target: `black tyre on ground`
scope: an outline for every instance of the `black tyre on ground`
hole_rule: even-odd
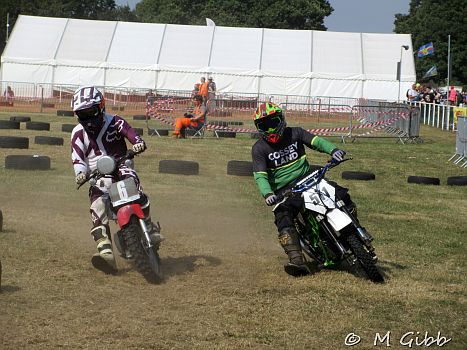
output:
[[[167,129],[158,129],[148,128],[148,135],[151,136],[157,136],[159,133],[159,136],[168,136],[169,134],[169,130]],[[157,134],[156,132],[157,129]]]
[[[134,115],[133,118],[133,120],[145,120],[147,119],[146,116],[147,115]]]
[[[69,110],[57,110],[57,116],[61,116],[72,117],[74,116],[74,112]]]
[[[375,180],[375,174],[368,172],[348,171],[343,171],[342,173],[342,177],[343,179],[356,180],[362,180],[366,181],[371,180]]]
[[[463,186],[467,185],[467,176],[455,176],[451,177],[448,177],[447,180],[447,185],[454,186]]]
[[[50,123],[42,122],[26,122],[26,129],[33,130],[43,130],[50,131]]]
[[[18,121],[4,120],[0,120],[0,129],[20,129],[20,122]]]
[[[3,214],[1,210],[0,211],[0,232],[4,231],[3,230]]]
[[[261,134],[258,132],[252,132],[251,134],[250,132],[250,137],[253,139],[259,139],[261,138]]]
[[[64,142],[63,138],[58,137],[40,136],[35,136],[34,142],[36,143],[34,144],[56,145],[58,145],[60,146],[64,144]]]
[[[9,148],[28,149],[29,147],[29,138],[27,137],[6,136],[0,136],[0,148]]]
[[[366,273],[370,280],[374,282],[381,283],[385,281],[383,276],[375,264],[375,262],[370,254],[365,248],[359,239],[353,234],[349,234],[346,239],[351,251],[352,251],[361,267]]]
[[[242,161],[232,160],[227,163],[227,175],[246,176],[253,176],[253,163],[250,161]]]
[[[227,138],[236,138],[236,132],[228,131],[217,131],[217,135],[218,137]]]
[[[70,132],[70,134],[76,125],[77,124],[75,124],[62,124],[61,130],[63,131],[61,132]]]
[[[208,125],[220,126],[225,127],[229,126],[229,122],[225,121],[214,120],[210,120],[208,123]]]
[[[127,247],[133,257],[136,268],[149,282],[157,283],[163,280],[160,258],[157,251],[154,247],[148,248],[143,247],[141,236],[142,232],[136,218],[132,218],[130,224],[122,230],[122,233]]]
[[[440,179],[438,178],[433,177],[415,176],[409,176],[407,180],[408,183],[420,184],[439,185],[440,185]]]
[[[11,118],[10,116],[10,121],[23,122],[29,122],[31,121],[31,117],[27,116],[12,116]]]
[[[199,175],[199,164],[193,161],[173,160],[161,160],[159,163],[159,172],[162,173],[174,174],[189,175]]]
[[[9,169],[30,170],[49,170],[51,165],[50,157],[46,156],[30,155],[8,155],[5,159],[5,168]]]

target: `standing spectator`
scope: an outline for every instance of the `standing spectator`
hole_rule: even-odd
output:
[[[205,77],[201,77],[201,80],[199,88],[199,96],[200,94],[203,98],[203,102],[206,106],[206,103],[208,99],[208,87],[209,83],[207,82],[206,81]]]
[[[191,98],[195,97],[194,96],[199,94],[200,87],[200,83],[196,83],[195,85],[194,83],[194,87],[192,91]]]
[[[412,85],[411,89],[408,89],[406,94],[407,100],[407,101],[409,104],[415,102],[418,95],[418,92],[416,88],[416,83],[412,84]]]
[[[448,93],[448,104],[451,105],[456,105],[457,97],[457,91],[456,91],[454,86],[450,86],[450,89]]]
[[[463,103],[464,97],[460,91],[456,91],[456,106],[460,106]]]
[[[14,93],[11,87],[12,86],[7,86],[7,88],[4,92],[4,94],[3,94],[6,99],[6,101],[10,104],[14,103],[13,102],[14,97]]]
[[[151,106],[153,105],[156,98],[155,94],[153,92],[151,88],[145,95],[146,99],[147,106]]]
[[[435,99],[435,94],[432,92],[430,87],[428,86],[426,86],[423,94],[422,101],[426,103],[434,103]]]
[[[211,113],[214,112],[216,105],[215,96],[216,98],[216,83],[214,82],[212,77],[209,77],[208,80],[208,94],[209,108]]]
[[[441,103],[442,96],[440,91],[438,87],[436,90],[435,88],[434,95],[434,103],[439,104]]]

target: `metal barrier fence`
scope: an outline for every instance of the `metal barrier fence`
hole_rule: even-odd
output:
[[[360,106],[355,106],[352,108],[353,116],[352,120],[357,120],[360,124],[356,125],[353,123],[349,137],[396,137],[401,143],[410,142],[423,142],[419,135],[420,127],[420,112],[416,109],[410,109],[406,106],[402,104],[384,102],[380,102],[372,105]]]
[[[0,97],[0,110],[19,112],[50,112],[59,109],[69,109],[72,94],[80,86],[44,83],[37,84],[22,82],[0,81],[0,85],[2,93]],[[316,104],[324,106],[341,105],[365,105],[368,100],[343,97],[331,97],[288,95],[275,95],[253,94],[234,92],[217,92],[212,100],[212,112],[218,111],[219,116],[232,114],[228,112],[239,112],[252,111],[257,107],[257,103],[261,101],[272,101],[278,104],[286,103],[309,104]],[[148,89],[138,89],[105,86],[107,87],[99,87],[104,93],[107,100],[107,105],[110,110],[116,110],[127,114],[144,112],[146,108]],[[152,90],[156,97],[155,101],[163,108],[168,111],[173,110],[183,110],[189,103],[192,91],[170,90]],[[13,91],[15,97],[9,98],[2,95],[9,85]]]
[[[235,93],[218,93],[208,103],[209,119],[221,118],[250,121],[251,128],[238,129],[226,128],[224,129],[240,132],[256,132],[250,120],[251,115],[260,102],[272,101],[282,106],[287,114],[289,120],[293,121],[317,134],[352,138],[365,137],[395,137],[403,142],[418,139],[419,125],[416,112],[407,113],[407,106],[380,101],[339,97],[326,97],[287,95],[274,95]],[[149,89],[135,89],[115,87],[100,87],[106,97],[108,113],[114,111],[123,116],[146,113],[148,107],[153,115],[163,116],[166,121],[181,116],[192,108],[192,91],[162,90],[152,90],[153,94],[148,96]],[[1,86],[5,90],[9,85],[15,93],[13,98],[1,97],[0,102],[0,110],[11,111],[52,113],[58,110],[70,110],[70,103],[73,92],[79,87],[75,85],[37,84],[2,81]]]
[[[453,163],[462,167],[467,168],[467,117],[463,116],[457,117],[457,126],[456,145],[456,149],[455,154],[448,160],[453,162]]]
[[[340,137],[344,143],[348,139],[354,140],[365,137],[383,138],[394,138],[403,143],[408,142],[421,142],[419,135],[419,114],[417,109],[410,110],[406,105],[391,103],[374,102],[373,106],[367,104],[355,106],[289,102],[281,105],[287,118],[288,125],[298,125],[317,135],[322,135]],[[248,118],[243,127],[230,126],[228,114],[222,123],[217,123],[212,120],[213,115],[208,114],[208,121],[207,130],[212,130],[215,134],[219,131],[231,131],[239,133],[252,133],[256,132],[250,116],[257,105],[257,101],[236,100],[235,104],[224,103],[216,112],[236,111],[235,120],[240,119],[239,110],[248,110]],[[148,106],[147,114],[148,120],[154,121],[173,126],[175,117],[180,116],[174,113],[175,109],[168,111],[161,110],[158,104]],[[226,102],[217,98],[216,103]]]

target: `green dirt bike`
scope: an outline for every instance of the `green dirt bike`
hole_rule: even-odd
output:
[[[298,232],[301,247],[306,256],[316,261],[324,267],[332,267],[344,261],[348,262],[350,266],[363,269],[370,280],[374,282],[384,282],[384,278],[376,265],[377,259],[372,242],[373,238],[371,236],[348,209],[342,200],[336,197],[335,188],[324,179],[325,172],[343,162],[331,161],[319,169],[314,171],[298,182],[291,188],[278,197],[278,201],[273,210],[275,210],[291,196],[300,196],[303,200],[303,207],[295,219],[295,226]]]

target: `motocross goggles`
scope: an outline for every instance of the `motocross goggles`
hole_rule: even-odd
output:
[[[75,111],[75,112],[77,116],[80,121],[85,122],[95,118],[99,117],[100,113],[98,106],[93,106],[91,107],[86,109]]]
[[[255,123],[256,127],[260,132],[268,134],[276,133],[280,127],[283,121],[282,116],[277,115],[279,116],[275,116],[262,118],[255,120]]]

